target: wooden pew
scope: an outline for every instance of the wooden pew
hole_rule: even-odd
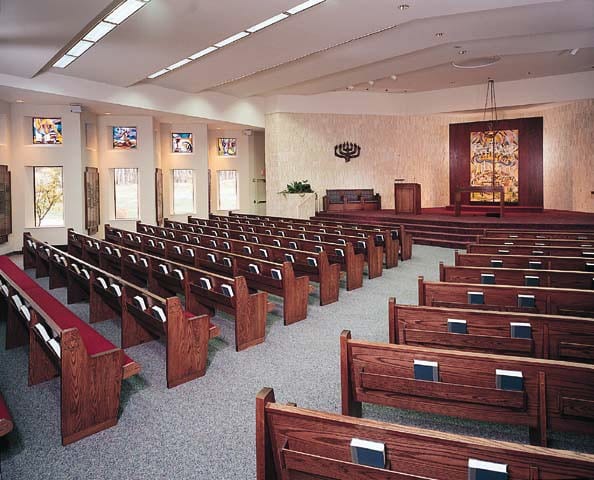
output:
[[[356,241],[347,241],[346,237],[341,239],[343,243],[332,243],[327,241],[298,238],[299,233],[305,236],[302,232],[287,230],[287,235],[281,235],[265,234],[256,232],[256,227],[249,226],[243,231],[209,226],[185,224],[185,228],[179,222],[175,222],[176,228],[172,228],[175,238],[179,238],[180,230],[197,234],[236,240],[247,242],[253,249],[263,245],[275,246],[286,249],[288,254],[295,250],[299,250],[314,253],[325,252],[332,263],[339,263],[347,278],[347,290],[361,288],[363,284],[364,261],[368,261],[370,279],[381,275],[382,267],[383,249],[374,245],[370,248],[364,247],[356,247]],[[359,238],[354,240],[359,241],[365,245],[374,244],[372,239],[363,240]],[[284,234],[284,230],[275,230],[275,232]],[[145,226],[141,226],[139,231],[144,231]],[[343,255],[337,255],[337,250],[341,251]]]
[[[311,281],[319,283],[320,287],[320,305],[325,305],[336,302],[339,296],[340,274],[341,265],[337,263],[331,263],[326,252],[305,252],[297,250],[289,250],[269,245],[259,245],[255,247],[253,243],[229,239],[195,234],[171,231],[176,242],[181,245],[205,246],[222,254],[235,253],[249,256],[259,254],[261,259],[266,259],[278,264],[286,262],[289,254],[293,257],[292,261],[295,274],[308,276]],[[160,247],[159,241],[163,243],[159,251],[161,255],[166,254],[166,239],[155,238],[148,234],[135,233],[117,229],[106,225],[105,230],[106,239],[113,242],[122,242],[122,245],[138,249],[149,248],[147,239],[151,238],[157,247]],[[349,256],[352,249],[347,245],[345,249],[345,257]],[[309,257],[316,259],[315,265],[310,264]],[[158,227],[147,226],[156,232]],[[122,234],[122,238],[117,234]]]
[[[400,256],[401,260],[407,260],[411,258],[412,254],[412,246],[413,242],[411,234],[407,232],[405,226],[401,224],[391,222],[363,223],[351,221],[342,221],[327,219],[320,219],[313,217],[307,220],[284,217],[276,217],[238,214],[229,211],[229,218],[233,218],[237,217],[250,221],[258,220],[263,221],[271,221],[283,223],[300,224],[314,226],[318,226],[324,228],[349,228],[357,230],[376,232],[388,228],[392,234],[392,239],[398,239],[400,244]],[[211,218],[216,217],[211,214]]]
[[[569,361],[584,363],[594,363],[594,320],[588,318],[507,312],[406,305],[399,305],[394,298],[390,298],[388,307],[389,311],[389,339],[390,343],[437,348],[449,348],[470,351]],[[512,324],[529,325],[527,338],[520,338],[523,334],[512,336]],[[465,322],[461,329],[467,333],[455,333],[461,322]],[[448,325],[448,320],[453,320],[452,324]]]
[[[256,452],[257,480],[321,480],[466,480],[474,477],[469,471],[469,465],[475,465],[476,460],[502,466],[507,473],[506,480],[524,480],[583,479],[594,478],[594,455],[585,454],[452,434],[304,409],[291,405],[276,404],[273,389],[265,388],[258,393],[256,400]],[[386,463],[385,468],[375,468],[353,463],[350,445],[353,438],[383,443],[385,447]]]
[[[419,305],[437,306],[519,312],[571,316],[594,317],[594,291],[570,289],[535,287],[523,287],[504,285],[484,285],[457,283],[431,282],[425,282],[422,276],[418,278],[418,293]],[[521,296],[534,296],[534,306],[530,307],[520,304]],[[471,296],[479,297],[471,293],[482,293],[483,299],[483,304],[471,303]]]
[[[532,230],[512,229],[485,229],[484,236],[489,237],[505,238],[509,239],[520,238],[530,238],[539,240],[550,239],[562,239],[585,240],[594,240],[594,232],[559,231]]]
[[[466,254],[455,251],[455,265],[460,266],[492,267],[505,268],[536,269],[581,271],[594,272],[594,261],[584,257],[569,257],[529,255],[516,255],[480,254],[470,253]]]
[[[272,222],[255,221],[249,223],[236,217],[221,217],[227,220],[220,220],[221,216],[207,221],[203,219],[198,220],[188,217],[196,223],[184,223],[165,219],[165,226],[170,228],[187,229],[196,225],[204,227],[214,227],[232,231],[250,232],[265,235],[279,236],[296,239],[344,245],[348,242],[353,244],[356,251],[363,254],[369,266],[369,278],[374,278],[381,275],[382,269],[382,260],[385,252],[386,262],[386,268],[397,267],[399,246],[398,238],[393,240],[388,229],[375,232],[349,229],[341,229],[314,227],[310,225],[282,223],[277,224]]]
[[[265,337],[265,331],[267,311],[267,294],[263,292],[249,293],[245,278],[238,276],[234,278],[219,275],[165,259],[165,246],[160,256],[145,254],[144,258],[148,259],[147,276],[147,284],[150,291],[167,297],[181,294],[185,296],[185,310],[197,315],[205,314],[214,315],[216,308],[234,316],[235,320],[235,338],[236,350],[239,351],[263,342]],[[100,258],[108,255],[103,250],[105,246],[113,245],[108,242],[99,241],[99,246],[89,247],[83,240],[82,245],[84,258],[87,248],[95,250]],[[134,234],[141,239],[140,245],[133,241],[135,252],[144,252],[146,244],[153,237]],[[199,283],[202,277],[211,282],[212,290],[191,284],[195,281]],[[161,266],[166,267],[167,273],[163,272]],[[123,254],[130,254],[122,249]],[[85,237],[77,234],[79,238]]]
[[[594,240],[583,240],[559,238],[547,239],[525,238],[512,238],[490,237],[480,236],[478,239],[478,244],[501,245],[534,246],[535,248],[543,246],[551,247],[555,246],[564,247],[574,247],[584,249],[590,249],[594,248]]]
[[[211,325],[209,315],[198,316],[183,310],[179,297],[163,297],[129,283],[116,274],[110,273],[50,246],[52,252],[63,253],[58,259],[50,254],[50,286],[54,277],[54,284],[61,286],[87,284],[83,289],[87,294],[90,307],[90,324],[110,319],[121,318],[121,347],[127,348],[151,341],[162,337],[166,337],[166,375],[168,388],[172,388],[186,382],[204,376],[206,369],[209,339],[219,335],[218,327]],[[26,240],[30,240],[37,244],[41,243],[26,233],[25,248],[32,251]],[[89,278],[81,274],[83,268],[89,273]],[[72,282],[68,282],[68,277],[75,277]],[[66,259],[66,265],[62,262],[62,258]]]
[[[497,254],[502,255],[510,254],[511,255],[533,255],[552,256],[575,257],[582,257],[594,260],[594,248],[568,247],[550,246],[506,245],[470,244],[467,246],[467,253]]]
[[[69,310],[40,286],[32,287],[25,282],[20,282],[24,274],[8,257],[0,257],[0,274],[2,278],[3,302],[8,303],[5,310],[7,319],[7,349],[29,344],[29,385],[36,385],[60,375],[61,387],[61,423],[62,445],[69,444],[117,424],[121,386],[121,381],[138,373],[141,367],[124,353]],[[16,297],[22,305],[17,304]]]
[[[0,437],[4,436],[11,432],[14,426],[12,418],[8,407],[1,394],[0,395]]]
[[[454,266],[447,266],[440,262],[439,267],[441,282],[489,284],[490,283],[500,285],[535,286],[557,288],[567,288],[593,290],[594,286],[594,273],[590,272],[563,270],[543,270],[523,269],[480,267]]]
[[[376,343],[352,340],[349,330],[341,333],[341,362],[342,414],[360,416],[363,402],[476,420],[529,426],[531,444],[547,445],[547,430],[594,434],[594,365],[519,357]],[[500,370],[507,372],[521,372],[520,388],[514,390],[498,388],[496,374]],[[417,362],[437,362],[433,381],[417,379],[414,372],[420,367]]]

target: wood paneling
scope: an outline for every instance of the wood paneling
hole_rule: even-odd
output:
[[[543,207],[543,117],[538,117],[493,121],[493,128],[498,130],[519,129],[519,206]],[[491,122],[482,121],[450,125],[450,204],[454,204],[456,187],[467,187],[470,183],[470,133],[490,130]],[[462,201],[465,205],[469,203],[469,193],[462,193]]]
[[[11,175],[6,165],[0,165],[0,243],[6,243],[8,240],[8,235],[12,233],[12,219],[11,196]]]

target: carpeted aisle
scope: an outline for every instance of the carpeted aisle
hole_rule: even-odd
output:
[[[227,318],[217,317],[213,320],[221,327],[222,338],[210,342],[208,367],[205,377],[170,390],[166,388],[164,371],[165,349],[161,342],[153,342],[129,349],[127,353],[142,366],[142,374],[124,382],[121,415],[117,426],[66,447],[61,446],[59,424],[59,379],[33,387],[27,387],[27,348],[4,351],[5,323],[0,324],[0,389],[12,412],[16,428],[0,445],[1,480],[40,479],[205,479],[255,479],[255,394],[264,386],[274,387],[278,402],[295,402],[300,406],[338,413],[340,409],[339,336],[343,329],[351,329],[354,338],[385,342],[388,338],[387,303],[389,296],[395,296],[400,303],[417,303],[417,275],[424,275],[429,281],[438,279],[438,261],[453,263],[453,250],[415,245],[413,259],[385,272],[381,278],[365,281],[362,289],[351,292],[341,289],[339,303],[320,308],[316,299],[311,297],[308,320],[284,328],[280,309],[269,315],[266,342],[239,354],[233,348],[233,323]],[[461,433],[527,443],[528,429],[464,421],[365,405],[364,417]],[[594,438],[553,434],[551,446],[594,452]],[[119,321],[108,321],[93,326],[115,343],[119,345]],[[88,303],[69,306],[82,319],[88,319]],[[51,291],[58,299],[65,301],[66,289]],[[47,288],[47,278],[38,282]]]

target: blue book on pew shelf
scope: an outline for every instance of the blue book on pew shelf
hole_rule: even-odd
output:
[[[250,246],[243,246],[243,252],[246,254],[250,255],[252,254],[252,250]]]
[[[544,251],[540,250],[533,250],[532,253],[532,255],[544,255]]]
[[[375,241],[378,243],[383,243],[384,241],[384,235],[382,234],[376,234],[375,237]]]
[[[484,304],[484,292],[468,291],[467,294],[468,304],[472,304],[479,305]]]
[[[515,322],[510,322],[510,334],[512,338],[530,339],[532,338],[531,323]]]
[[[449,333],[462,334],[467,334],[467,324],[466,320],[456,319],[447,319],[447,327]]]
[[[338,239],[337,238],[336,243],[342,245],[346,245],[346,240],[344,239]]]
[[[273,235],[272,234],[271,230],[267,229],[265,230],[265,234],[269,235]]]
[[[288,253],[287,253],[283,256],[285,256],[285,260],[290,262],[293,263],[295,262],[295,259],[293,255]]]
[[[524,389],[523,382],[523,375],[521,371],[513,371],[496,369],[496,388],[502,390],[521,391]]]
[[[259,249],[260,255],[261,257],[266,259],[269,258],[269,255],[267,250],[263,248],[261,248]]]
[[[317,241],[321,242],[322,240],[321,236],[319,235],[314,235],[313,238],[316,242]]]
[[[323,248],[321,245],[315,245],[314,248],[315,251],[319,253],[325,250]]]
[[[199,280],[202,287],[203,288],[209,290],[213,289],[212,288],[212,285],[209,279],[205,277],[201,277]]]
[[[250,264],[249,263],[248,268],[251,273],[259,275],[260,274],[260,270],[258,266],[259,265],[254,264]]]
[[[481,284],[495,284],[495,274],[491,273],[481,273]]]
[[[207,253],[207,255],[206,255],[208,260],[213,263],[216,263],[216,259],[217,261],[215,254],[211,253]]]
[[[414,360],[414,377],[416,380],[420,380],[438,382],[439,380],[438,362],[430,361],[418,360]]]
[[[335,254],[338,256],[343,257],[345,256],[344,250],[339,248],[336,248],[335,250]]]
[[[536,276],[529,275],[525,275],[524,278],[524,285],[527,286],[531,286],[536,287],[540,286],[540,277]]]
[[[224,295],[228,297],[232,297],[235,295],[231,286],[226,284],[221,284],[221,290]]]
[[[223,265],[230,268],[231,266],[232,268],[232,260],[228,257],[223,257],[222,261]]]
[[[498,268],[502,268],[503,266],[503,260],[499,259],[491,259],[490,263],[491,265],[491,267]]]
[[[529,268],[532,269],[542,269],[542,262],[540,261],[529,261]]]
[[[254,236],[252,238],[252,242],[255,243],[260,243],[259,238],[260,237]]]
[[[229,242],[225,241],[221,243],[223,244],[222,245],[223,249],[227,250],[231,250],[231,247]]]
[[[296,249],[298,248],[297,243],[293,241],[289,241],[288,246],[290,246],[288,247],[292,249]]]
[[[391,233],[392,239],[395,240],[399,239],[399,231],[397,230],[392,230]]]
[[[297,236],[301,239],[304,240],[306,239],[306,235],[302,233],[301,233]]]
[[[227,232],[222,232],[222,236],[226,238],[229,238],[229,233]]]
[[[357,247],[360,248],[361,248],[365,249],[366,247],[366,242],[364,241],[358,241],[357,243]],[[346,242],[345,243],[346,245]]]
[[[239,237],[239,239],[243,241],[247,241],[247,239],[246,235],[240,234]]]
[[[210,243],[212,247],[217,248],[217,244],[216,240],[210,240]]]
[[[588,261],[585,265],[585,271],[594,272],[594,263],[589,263]]]
[[[307,261],[308,265],[313,266],[311,267],[316,267],[318,266],[317,259],[313,257],[307,257]]]
[[[505,249],[499,249],[497,253],[502,254],[509,254],[510,252],[509,250]]]
[[[534,308],[535,306],[535,295],[518,294],[518,307],[525,308]]]
[[[385,444],[383,443],[354,438],[350,442],[351,455],[353,463],[382,469],[386,467],[385,448]]]
[[[468,480],[508,480],[507,465],[473,459],[469,459],[468,464]]]
[[[270,272],[273,279],[278,280],[282,280],[282,274],[281,270],[277,269],[271,269]]]
[[[276,239],[273,240],[273,245],[280,248],[281,244],[280,240]]]

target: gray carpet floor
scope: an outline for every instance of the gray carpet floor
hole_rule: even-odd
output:
[[[127,353],[143,366],[141,374],[124,382],[119,422],[117,426],[65,447],[61,446],[59,423],[59,379],[33,387],[27,387],[27,348],[4,351],[5,324],[0,323],[0,389],[12,412],[17,428],[0,442],[0,479],[5,480],[28,479],[249,479],[255,478],[255,395],[263,386],[273,387],[278,402],[296,402],[299,406],[340,413],[339,336],[343,329],[352,330],[353,338],[384,342],[388,341],[387,298],[393,296],[401,303],[417,303],[417,275],[424,275],[427,280],[438,280],[438,261],[453,264],[453,250],[415,245],[413,258],[384,273],[381,278],[365,280],[363,288],[351,292],[341,289],[339,302],[320,308],[317,297],[311,295],[308,319],[288,327],[283,326],[280,307],[269,314],[265,343],[239,353],[234,350],[233,322],[227,317],[218,316],[213,319],[221,328],[221,338],[210,341],[208,369],[204,377],[170,390],[166,388],[164,343],[157,341],[128,349]],[[456,433],[524,443],[528,441],[527,428],[484,423],[365,405],[363,417]],[[594,437],[552,433],[551,447],[594,453]],[[119,321],[108,321],[93,326],[114,343],[119,343]],[[88,303],[69,306],[80,318],[88,319]],[[59,299],[65,302],[65,288],[51,291]],[[47,279],[39,279],[41,285],[47,288]]]

